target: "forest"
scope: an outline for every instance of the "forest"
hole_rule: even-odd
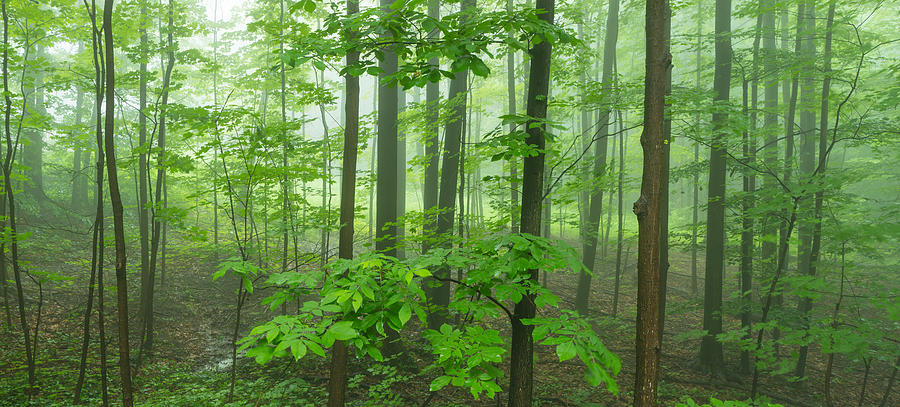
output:
[[[467,406],[888,407],[900,405],[900,26],[898,0],[377,0],[1,0],[3,21],[0,155],[0,406]]]

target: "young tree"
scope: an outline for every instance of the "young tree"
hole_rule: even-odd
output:
[[[536,311],[533,294],[528,294],[515,304],[512,321],[509,398],[509,407],[528,407],[532,406],[533,386],[533,326],[523,324],[523,320],[535,317]],[[526,128],[527,136],[525,143],[537,153],[524,158],[522,190],[522,201],[520,223],[522,232],[540,237],[545,152],[544,125],[533,125],[530,121]],[[532,120],[544,120],[547,116],[550,73],[550,64],[552,47],[549,41],[543,40],[528,51],[531,57],[526,108],[526,114]],[[555,0],[537,0],[536,7],[539,11],[538,18],[551,26],[554,22]],[[539,270],[530,270],[530,278],[522,284],[538,285]]]
[[[712,118],[714,135],[710,153],[710,167],[709,174],[706,249],[706,262],[703,328],[706,332],[702,339],[700,351],[700,362],[703,367],[716,374],[723,374],[724,362],[722,345],[715,337],[722,332],[722,291],[724,268],[726,161],[725,139],[728,131],[726,108],[729,100],[732,52],[730,36],[731,26],[731,0],[716,0],[715,25],[715,62],[714,85],[716,108]]]
[[[345,118],[342,171],[341,176],[341,197],[339,243],[339,258],[344,259],[353,259],[353,253],[356,177],[358,146],[359,116],[359,77],[347,73],[344,77],[346,90],[345,107]],[[348,350],[346,344],[342,341],[336,341],[332,351],[331,370],[328,387],[329,398],[328,407],[339,407],[344,406],[348,373],[347,368]],[[359,13],[359,2],[355,0],[347,0],[347,15],[352,16]],[[346,57],[346,65],[351,66],[357,63],[359,59],[359,52],[350,51]],[[348,40],[352,40],[355,36],[353,30],[347,30],[346,35]]]
[[[29,326],[25,309],[25,300],[22,283],[23,279],[19,261],[18,230],[16,220],[16,209],[13,185],[11,181],[12,159],[17,145],[13,143],[10,122],[12,107],[11,93],[8,85],[9,41],[9,17],[7,7],[7,0],[2,1],[2,10],[4,30],[3,50],[4,118],[4,130],[6,146],[6,151],[3,161],[4,190],[6,195],[8,212],[6,213],[8,221],[12,266],[16,289],[16,293],[19,315],[20,328],[23,334],[26,356],[26,364],[28,380],[28,387],[24,390],[28,397],[37,392],[36,383],[36,371]],[[23,103],[27,108],[27,100]]]
[[[105,119],[105,150],[109,189],[114,221],[116,266],[117,307],[119,332],[119,367],[122,384],[122,399],[124,407],[132,407],[133,401],[130,366],[128,311],[128,295],[126,254],[123,205],[119,189],[114,135],[115,125],[115,75],[114,48],[112,26],[113,0],[106,0],[103,12],[103,24],[105,55],[105,88],[106,92]]]
[[[588,204],[589,208],[586,221],[585,234],[586,239],[583,243],[583,263],[587,270],[580,272],[576,292],[576,310],[585,315],[589,307],[589,302],[591,275],[595,270],[595,262],[599,233],[599,223],[602,209],[603,189],[599,184],[600,178],[606,173],[606,164],[611,110],[610,106],[602,106],[597,124],[598,128],[597,139],[595,146],[593,170],[591,180],[592,189]],[[619,4],[618,0],[611,0],[609,4],[604,45],[603,68],[602,79],[604,95],[611,95],[615,80],[613,70],[615,65],[618,34],[618,18]]]

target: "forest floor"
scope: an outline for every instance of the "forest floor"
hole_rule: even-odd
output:
[[[210,281],[216,266],[209,255],[186,243],[169,255],[166,285],[157,291],[155,353],[144,359],[134,378],[137,404],[144,406],[313,406],[324,405],[329,361],[313,355],[296,362],[279,359],[261,367],[249,359],[238,357],[234,403],[228,403],[230,390],[231,338],[235,317],[235,282]],[[74,250],[58,247],[43,256],[30,256],[29,268],[57,272],[74,280],[45,286],[38,340],[38,379],[41,392],[27,403],[21,392],[25,383],[24,346],[17,322],[11,330],[0,324],[0,406],[70,406],[78,373],[87,267],[83,257],[51,262],[39,259],[57,259]],[[618,316],[612,318],[614,253],[611,260],[598,265],[601,275],[594,277],[591,306],[597,332],[605,345],[622,359],[622,369],[616,378],[620,392],[614,396],[601,387],[592,388],[585,382],[583,365],[575,359],[560,363],[551,347],[536,346],[534,391],[537,406],[630,406],[634,361],[635,277],[633,259],[624,267]],[[659,391],[662,406],[673,406],[687,398],[706,403],[710,398],[747,400],[751,377],[738,371],[739,350],[726,345],[725,358],[731,381],[711,377],[696,369],[702,313],[699,297],[691,294],[690,254],[674,252],[671,261],[668,307]],[[429,368],[419,338],[417,325],[405,333],[410,356],[395,365],[352,359],[349,387],[351,406],[505,406],[505,393],[476,400],[463,389],[448,387],[434,393],[428,392],[429,382],[439,374]],[[882,399],[891,370],[888,363],[873,360],[867,375],[862,363],[835,357],[834,397],[836,406],[878,406]],[[825,358],[817,348],[810,348],[808,379],[793,384],[783,376],[761,375],[761,389],[774,403],[802,407],[823,405]],[[108,358],[111,401],[119,401],[113,290],[106,294]],[[84,392],[87,405],[100,405],[100,377],[96,326],[92,326],[92,338]],[[572,273],[549,273],[547,286],[561,297],[560,307],[573,307],[576,278]],[[241,333],[276,314],[259,303],[266,293],[258,289],[243,311]],[[33,330],[38,292],[27,290]],[[508,335],[508,321],[497,319],[487,323]],[[900,391],[894,391],[884,406],[900,406]],[[137,297],[130,300],[131,326],[136,325]],[[134,271],[130,276],[131,293],[137,293],[139,277]],[[137,357],[137,331],[132,328],[133,362]],[[739,327],[738,320],[728,317],[726,330]],[[107,267],[107,282],[114,281],[112,267]],[[548,308],[538,311],[546,315],[559,311]],[[791,350],[781,349],[782,356],[789,359]]]

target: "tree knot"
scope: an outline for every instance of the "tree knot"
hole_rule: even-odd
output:
[[[635,202],[633,206],[633,210],[634,214],[638,216],[638,218],[642,218],[648,211],[648,199],[642,194]]]

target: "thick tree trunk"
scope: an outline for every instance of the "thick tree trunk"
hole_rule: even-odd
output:
[[[726,166],[725,158],[724,133],[727,126],[728,116],[726,112],[716,112],[712,116],[714,138],[710,152],[710,167],[709,174],[706,249],[706,262],[703,329],[707,332],[701,341],[700,358],[701,365],[715,373],[721,373],[724,368],[722,344],[716,340],[716,336],[722,332],[722,291],[724,264]],[[715,99],[716,104],[727,104],[729,99],[732,53],[730,36],[731,26],[731,0],[716,0],[716,9],[715,24],[716,28],[714,90],[716,94]]]
[[[124,407],[131,407],[133,403],[129,349],[128,301],[127,270],[125,238],[123,206],[119,189],[114,137],[115,119],[115,77],[114,48],[112,26],[113,0],[106,0],[103,17],[106,75],[105,150],[109,189],[114,221],[116,262],[117,301],[119,334],[119,360],[120,376],[122,383],[122,399]]]
[[[509,407],[528,407],[532,406],[533,384],[533,325],[523,325],[522,320],[534,317],[536,312],[533,294],[529,294],[516,303],[512,323],[509,398]],[[524,158],[521,218],[520,217],[521,232],[539,236],[541,224],[541,210],[543,187],[545,135],[543,126],[532,126],[528,125],[526,143],[538,150],[538,154]],[[530,117],[540,120],[546,118],[547,112],[549,89],[551,49],[550,42],[543,41],[530,49],[531,63],[529,78],[529,88],[525,113]],[[548,24],[553,24],[555,0],[537,0],[537,8],[546,11],[537,17]],[[530,279],[533,284],[537,284],[539,270],[530,270]]]
[[[671,55],[668,50],[666,29],[669,11],[668,0],[651,0],[647,2],[645,27],[646,45],[644,108],[644,124],[641,139],[643,154],[643,171],[640,196],[634,204],[634,212],[639,222],[638,249],[638,278],[636,356],[636,367],[634,391],[634,407],[656,406],[660,353],[660,303],[660,221],[663,186],[663,166],[665,162],[665,97],[668,72],[671,62]]]

